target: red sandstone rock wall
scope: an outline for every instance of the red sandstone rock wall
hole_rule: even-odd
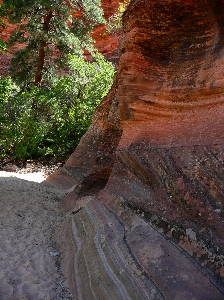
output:
[[[223,119],[224,105],[224,21],[224,0],[154,0],[148,1],[132,0],[124,16],[125,39],[113,89],[97,111],[91,127],[63,169],[48,178],[47,183],[57,185],[57,180],[64,176],[68,179],[63,182],[73,189],[62,201],[62,208],[71,216],[64,226],[64,240],[67,245],[67,257],[66,266],[67,274],[75,299],[85,298],[114,299],[167,299],[171,300],[200,299],[220,300],[224,298],[224,127]],[[70,178],[74,181],[69,185]]]
[[[95,29],[94,34],[93,32],[93,37],[96,42],[96,46],[98,50],[104,54],[111,53],[112,53],[118,49],[120,45],[119,42],[119,37],[115,35],[105,34],[105,26],[99,26],[99,28]],[[119,4],[120,3],[124,1],[114,0],[103,0],[101,1],[102,5],[101,6],[104,11],[104,15],[107,20],[115,14],[118,8]]]
[[[216,2],[208,1],[149,1],[144,5],[144,12],[141,1],[134,1],[124,17],[126,37],[122,56],[120,62],[118,89],[120,113],[123,129],[123,135],[120,145],[128,145],[143,138],[150,138],[149,145],[170,145],[168,146],[220,143],[224,138],[222,117],[223,113],[224,63],[223,52],[223,1]],[[131,17],[134,13],[135,17]]]

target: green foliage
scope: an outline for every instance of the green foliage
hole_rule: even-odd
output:
[[[0,5],[0,28],[5,28],[6,26],[4,19],[4,17],[6,17],[9,11],[8,10],[6,6],[7,5],[1,4]]]
[[[52,77],[60,71],[66,71],[68,58],[69,54],[82,55],[84,48],[92,52],[92,42],[91,33],[95,25],[105,22],[102,9],[100,8],[101,0],[69,0],[65,1],[57,0],[39,0],[35,1],[15,0],[4,0],[4,3],[12,7],[9,21],[20,24],[20,26],[12,33],[9,44],[11,46],[17,44],[26,44],[24,48],[16,52],[11,62],[11,75],[18,84],[23,84],[25,89],[31,84],[46,86],[50,86]]]
[[[11,62],[11,78],[0,78],[0,144],[1,156],[11,156],[17,159],[23,159],[47,156],[52,157],[66,157],[76,146],[90,124],[93,112],[101,100],[107,93],[111,86],[114,73],[114,69],[110,63],[106,62],[102,56],[94,53],[92,62],[86,62],[83,58],[84,49],[90,53],[94,52],[91,33],[95,25],[105,22],[102,9],[100,9],[101,0],[68,0],[64,1],[58,0],[39,0],[35,1],[27,0],[3,0],[4,5],[9,8],[9,21],[18,25],[10,37],[9,46],[18,45],[26,45],[20,50],[15,52]]]
[[[107,32],[111,34],[115,34],[122,30],[122,18],[123,14],[125,11],[127,7],[130,2],[130,0],[125,0],[121,2],[119,2],[119,6],[116,12],[109,18],[108,23]]]
[[[6,27],[5,20],[4,22],[4,17],[6,17],[8,13],[8,10],[5,5],[1,4],[0,5],[0,32]],[[6,50],[6,44],[2,41],[4,40],[0,39],[0,51],[5,52]]]
[[[2,103],[6,101],[7,101],[8,97],[9,93],[10,94],[12,90],[12,82],[11,78],[2,78],[0,81],[0,103]]]
[[[7,50],[6,45],[0,38],[0,51],[5,52]]]
[[[80,139],[87,129],[91,121],[93,112],[102,99],[108,92],[112,84],[114,72],[113,66],[109,63],[99,54],[93,54],[93,62],[88,62],[81,58],[70,54],[68,63],[70,71],[70,75],[56,76],[50,88],[44,88],[33,86],[24,91],[17,88],[11,78],[1,79],[0,82],[0,130],[1,136],[0,141],[0,145],[2,156],[10,155],[17,159],[23,159],[39,157],[48,157],[65,158],[74,150]],[[33,103],[36,103],[36,109],[33,109]]]

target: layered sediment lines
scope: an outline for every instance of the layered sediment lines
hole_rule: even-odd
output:
[[[125,36],[118,69],[112,90],[96,111],[92,125],[76,150],[56,176],[70,178],[63,183],[71,190],[61,203],[62,207],[68,218],[64,225],[64,240],[67,246],[67,276],[75,299],[167,299],[172,300],[203,299],[224,300],[224,215],[223,211],[224,199],[224,125],[223,121],[224,103],[224,53],[223,49],[224,21],[224,0],[185,0],[146,1],[132,0],[123,18]],[[47,179],[47,184],[55,184],[55,174]]]
[[[115,197],[111,198],[116,204],[112,211],[97,199],[89,197],[88,201],[83,209],[75,211],[69,219],[64,225],[64,229],[67,252],[66,268],[70,286],[72,286],[73,299],[111,299],[115,300],[122,299],[174,299],[178,300],[183,299],[201,299],[206,300],[223,299],[222,294],[203,272],[178,248],[148,223],[138,216],[132,210],[125,207],[121,200]],[[84,201],[83,198],[78,201]]]
[[[143,10],[141,1],[133,1],[125,15],[124,19],[126,36],[119,65],[118,93],[120,114],[123,130],[123,135],[119,145],[128,145],[142,138],[150,138],[152,145],[190,145],[223,142],[223,117],[224,102],[223,93],[224,89],[223,46],[223,1],[146,1]]]
[[[224,229],[223,206],[224,190],[223,179],[224,175],[223,162],[223,146],[211,146],[203,147],[199,146],[187,147],[154,148],[149,146],[145,148],[122,149],[117,152],[117,160],[112,173],[106,187],[99,195],[100,199],[104,202],[118,194],[126,206],[133,210],[136,214],[140,216],[147,222],[154,225],[160,232],[164,233],[169,240],[177,245],[205,269],[211,278],[216,278],[217,282],[223,285],[224,238],[223,235]]]

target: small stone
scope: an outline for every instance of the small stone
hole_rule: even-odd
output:
[[[50,252],[50,255],[54,257],[59,255],[61,253],[57,252]]]

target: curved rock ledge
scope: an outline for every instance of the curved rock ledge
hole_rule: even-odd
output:
[[[67,275],[73,294],[73,299],[111,299],[115,300],[122,299],[206,299],[223,299],[223,296],[217,287],[209,279],[198,266],[197,266],[178,248],[148,223],[134,213],[132,209],[128,209],[120,200],[114,197],[113,202],[116,201],[116,207],[112,211],[98,200],[93,198],[80,210],[75,213],[64,225],[63,231],[65,238],[67,253],[66,265]]]

